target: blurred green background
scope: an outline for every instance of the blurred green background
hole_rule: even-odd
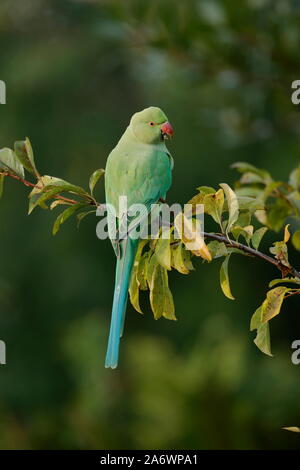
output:
[[[100,242],[95,235],[96,217],[86,218],[77,231],[74,220],[67,223],[55,238],[50,234],[55,213],[37,210],[27,217],[27,190],[15,181],[6,181],[4,198],[1,202],[0,337],[7,345],[7,365],[0,367],[0,448],[5,449],[230,449],[259,449],[300,448],[299,435],[282,431],[281,426],[300,425],[300,368],[291,363],[291,342],[300,338],[299,302],[294,297],[287,301],[280,316],[272,321],[271,330],[274,358],[266,357],[254,346],[249,328],[250,316],[263,299],[269,280],[278,275],[261,261],[235,256],[230,267],[234,302],[225,298],[219,290],[219,261],[206,265],[196,260],[197,270],[188,276],[171,273],[170,280],[175,299],[178,322],[154,321],[144,298],[147,313],[142,317],[129,306],[119,368],[115,372],[103,368],[114,282],[114,256],[109,241]],[[7,83],[7,104],[0,106],[0,147],[12,146],[14,141],[30,136],[40,172],[60,177],[86,187],[89,176],[96,168],[104,167],[107,156],[124,130],[132,113],[150,105],[162,106],[175,128],[175,138],[169,145],[175,161],[173,186],[168,195],[168,202],[186,202],[200,185],[234,184],[236,177],[229,164],[243,160],[270,170],[276,178],[284,179],[299,162],[300,108],[291,103],[291,81],[300,78],[300,2],[284,0],[248,0],[242,3],[231,0],[150,1],[118,0],[2,0],[0,6],[0,78]],[[269,234],[262,248],[267,250],[272,240],[281,235]],[[292,252],[292,260],[300,267],[300,255]],[[97,199],[103,201],[103,188],[99,185]]]

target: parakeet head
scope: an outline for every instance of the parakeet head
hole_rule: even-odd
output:
[[[144,143],[152,144],[157,143],[165,139],[173,136],[173,129],[166,116],[160,108],[156,107],[150,107],[134,114],[131,119],[130,123],[130,127],[133,133],[138,140]]]

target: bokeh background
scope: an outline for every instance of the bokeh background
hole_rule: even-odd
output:
[[[109,324],[114,278],[114,256],[109,241],[99,241],[95,236],[96,217],[86,218],[78,231],[74,221],[68,221],[57,236],[50,235],[55,214],[38,209],[27,217],[27,190],[16,182],[7,180],[0,208],[0,338],[7,343],[7,365],[0,367],[0,448],[5,449],[257,449],[300,448],[299,435],[283,431],[280,427],[300,424],[300,368],[291,363],[291,342],[300,338],[299,303],[295,297],[286,302],[280,315],[270,323],[274,357],[266,357],[254,346],[249,328],[250,316],[263,299],[269,280],[277,275],[272,267],[243,257],[232,257],[230,272],[235,301],[227,300],[220,291],[218,279],[219,261],[207,265],[196,259],[196,270],[188,276],[171,273],[171,286],[175,299],[178,322],[154,321],[144,298],[145,316],[139,315],[129,306],[119,368],[115,371],[105,370],[103,366]],[[300,130],[299,108],[291,103],[291,81],[300,78],[300,2],[284,0],[248,0],[242,3],[231,0],[150,1],[130,0],[2,0],[0,6],[0,78],[7,83],[7,104],[0,106],[0,147],[12,146],[14,141],[29,136],[32,142],[38,167],[42,173],[60,177],[87,187],[89,175],[96,169],[104,166],[108,154],[122,133],[132,113],[150,105],[162,106],[175,128],[175,139],[168,145],[175,158],[174,181],[168,196],[169,202],[186,202],[200,185],[234,184],[237,175],[229,167],[232,162],[245,160],[272,171],[275,178],[284,179],[299,162]],[[266,249],[278,235],[270,233],[261,248]],[[292,252],[292,261],[300,266],[299,254]],[[96,198],[103,200],[103,186],[99,185]]]

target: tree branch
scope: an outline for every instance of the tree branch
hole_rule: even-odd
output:
[[[236,241],[229,239],[224,235],[218,234],[213,233],[203,232],[204,237],[219,241],[219,242],[223,242],[226,246],[236,248],[248,254],[249,255],[257,257],[267,262],[272,264],[278,268],[281,272],[286,274],[285,275],[289,273],[296,277],[300,279],[300,272],[292,266],[289,267],[284,265],[276,259],[250,247],[242,244]]]
[[[280,261],[248,246],[228,238],[224,235],[215,233],[203,232],[203,237],[222,242],[227,246],[232,248],[236,248],[248,254],[248,255],[257,257],[275,266],[280,270],[283,275],[290,274],[299,279],[300,279],[300,272],[292,266],[287,266],[283,265]],[[39,189],[43,188],[37,184],[32,183],[24,179],[17,175],[7,172],[0,171],[0,175],[8,176],[19,181],[25,185],[25,186]],[[77,201],[58,194],[53,196],[53,199],[58,199],[64,201],[69,204],[76,204],[79,202]],[[91,197],[89,203],[93,206],[101,206],[95,199]]]
[[[26,186],[34,188],[42,189],[41,187],[24,179],[17,175],[7,172],[0,172],[0,175],[3,176],[8,176],[21,182]]]
[[[17,175],[7,172],[0,172],[0,175],[4,176],[8,176],[18,181],[19,181],[27,187],[35,188],[39,189],[43,189],[43,187],[36,184],[30,182],[24,179]],[[56,199],[64,201],[67,203],[72,204],[76,204],[79,202],[77,201],[58,194],[51,198]],[[90,204],[96,206],[97,204],[91,197],[90,200]]]

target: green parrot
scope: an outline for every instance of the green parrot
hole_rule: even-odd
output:
[[[130,236],[130,227],[142,226],[148,223],[148,217],[152,209],[152,205],[165,198],[172,181],[173,160],[165,145],[165,139],[173,136],[173,129],[163,111],[157,107],[149,107],[133,115],[127,128],[116,146],[108,156],[105,173],[105,188],[107,209],[108,229],[110,238],[117,257],[114,294],[109,337],[105,364],[105,368],[116,368],[118,364],[119,344],[123,331],[130,278],[139,240]],[[138,216],[130,215],[130,207],[135,204],[143,204],[143,209]],[[128,211],[122,212],[122,205],[119,197],[127,197],[127,205]],[[121,236],[122,228],[125,223],[129,224],[126,233]],[[111,227],[117,227],[114,234]],[[109,209],[111,206],[114,210]]]

